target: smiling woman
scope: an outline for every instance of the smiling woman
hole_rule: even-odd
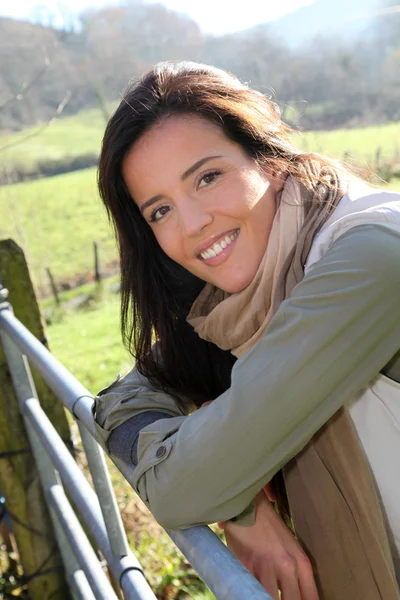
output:
[[[262,171],[240,146],[227,138],[221,129],[203,118],[193,115],[182,117],[174,115],[169,117],[146,133],[129,151],[123,162],[122,172],[129,192],[152,229],[159,245],[170,258],[196,276],[230,293],[241,291],[252,281],[264,255],[276,209],[275,202],[276,194],[282,183],[279,179]],[[211,147],[214,156],[208,156]],[[235,257],[228,260],[233,252]]]
[[[126,344],[137,361],[135,368],[96,396],[94,410],[97,438],[107,451],[135,465],[135,488],[163,526],[174,529],[221,521],[229,546],[274,597],[284,600],[355,600],[399,600],[395,567],[400,577],[400,485],[396,474],[400,443],[400,195],[371,188],[329,157],[301,152],[290,142],[289,132],[273,102],[222,70],[191,63],[160,63],[129,89],[106,129],[99,165],[99,191],[116,230],[121,259],[122,295],[122,328]],[[284,522],[294,523],[295,536]]]

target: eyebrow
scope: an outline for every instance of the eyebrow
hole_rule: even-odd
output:
[[[207,157],[201,159],[195,163],[184,172],[181,177],[181,181],[184,181],[204,164],[210,160],[222,157],[220,155],[211,156]],[[143,214],[144,210],[163,198],[163,194],[159,194],[144,202],[141,206],[139,211]]]

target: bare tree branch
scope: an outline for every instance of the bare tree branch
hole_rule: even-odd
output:
[[[0,147],[0,152],[25,142],[29,139],[38,135],[46,128],[50,125],[52,121],[60,116],[65,108],[67,106],[72,95],[72,91],[68,90],[64,98],[60,103],[55,111],[49,120],[42,124],[39,128],[20,139],[14,141],[9,143],[4,146]]]
[[[50,59],[47,56],[44,61],[44,66],[34,76],[29,82],[23,84],[19,92],[10,98],[0,106],[0,110],[4,110],[11,104],[17,101],[22,100],[25,92],[27,91],[40,80],[48,69],[51,63]]]
[[[52,62],[46,51],[46,55],[44,58],[44,64],[42,68],[33,76],[31,80],[23,84],[19,92],[11,97],[2,104],[0,106],[0,111],[4,110],[11,104],[15,102],[23,99],[26,92],[32,87],[37,84],[50,67]],[[68,34],[65,30],[60,37],[57,44],[55,42],[54,45],[53,59],[56,54],[59,48],[59,42],[63,41],[67,38]]]

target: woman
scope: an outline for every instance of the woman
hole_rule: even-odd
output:
[[[280,588],[284,600],[315,600],[317,594],[311,569],[312,562],[320,599],[399,598],[393,564],[400,548],[400,489],[395,475],[400,444],[400,269],[400,195],[369,188],[336,163],[319,155],[303,154],[295,148],[274,104],[222,70],[191,63],[161,63],[128,91],[106,129],[99,166],[99,190],[116,230],[121,259],[122,287],[122,331],[138,366],[123,379],[116,381],[97,396],[94,411],[99,442],[109,452],[135,464],[135,488],[161,524],[170,529],[223,520],[228,544],[275,598]],[[281,469],[290,510],[282,494],[278,503],[283,512],[289,511],[301,546],[276,514],[263,488]],[[281,490],[279,475],[266,490],[270,497]]]

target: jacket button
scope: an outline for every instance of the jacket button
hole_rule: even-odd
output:
[[[156,457],[159,458],[163,457],[166,453],[166,447],[165,445],[161,445],[157,450],[156,453]]]

